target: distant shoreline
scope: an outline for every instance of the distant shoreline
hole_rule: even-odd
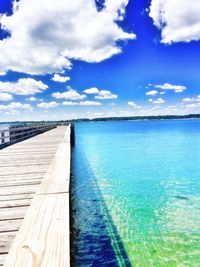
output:
[[[109,121],[132,121],[151,120],[173,120],[192,119],[200,119],[200,114],[189,114],[187,115],[165,115],[145,116],[137,116],[119,117],[115,117],[95,118],[91,119],[87,118],[84,118],[68,120],[47,121],[20,121],[4,122],[0,122],[0,126],[2,124],[8,124],[6,125],[14,124],[18,124],[25,123],[23,124],[30,123],[46,123],[46,122],[63,124],[67,123],[86,122],[90,122]]]

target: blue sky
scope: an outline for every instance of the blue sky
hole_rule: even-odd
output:
[[[0,2],[1,23],[0,38],[0,121],[19,120],[53,120],[89,117],[126,116],[143,115],[200,113],[199,79],[200,59],[200,7],[196,0],[191,1],[189,7],[186,0],[177,1],[161,0],[144,1],[140,0],[114,0],[99,1],[101,8],[97,8],[94,0],[89,0],[87,5],[83,0],[74,0],[74,5],[68,0],[51,0],[47,2],[26,0],[17,2],[5,1]]]

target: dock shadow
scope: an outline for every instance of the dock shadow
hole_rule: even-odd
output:
[[[132,267],[123,244],[116,227],[113,221],[96,179],[91,169],[90,165],[84,152],[74,148],[72,152],[72,168],[70,190],[70,194],[71,230],[71,267],[92,266],[107,266],[116,267],[121,266]]]

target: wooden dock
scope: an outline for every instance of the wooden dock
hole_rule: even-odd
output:
[[[70,266],[70,248],[69,211],[69,190],[71,146],[70,142],[71,126],[59,126],[59,127],[8,147],[0,151],[0,266],[11,267],[65,267]]]

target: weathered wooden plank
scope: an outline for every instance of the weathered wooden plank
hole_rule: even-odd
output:
[[[25,166],[11,167],[1,167],[1,171],[0,175],[10,175],[19,174],[23,173],[24,174],[32,172],[32,173],[35,172],[35,173],[46,172],[48,168],[49,165],[32,165],[34,166],[29,166],[23,167]]]
[[[43,153],[45,152],[46,153],[53,153],[55,152],[54,148],[48,149],[44,148],[46,147],[34,148],[34,146],[31,150],[32,150],[34,154],[34,152],[38,153],[42,152],[40,153],[44,152]],[[25,153],[30,152],[30,147],[29,149],[28,147],[25,149],[20,149],[18,150],[16,149],[12,151],[9,151],[9,153],[13,153],[13,156],[16,152],[16,154],[19,153]],[[56,149],[56,146],[55,147]]]
[[[45,173],[46,172],[35,172],[31,173],[30,171],[30,173],[26,173],[16,174],[15,175],[11,174],[7,175],[3,175],[0,177],[0,181],[10,181],[14,179],[15,180],[24,180],[43,178]]]
[[[0,161],[3,160],[7,160],[11,161],[19,159],[24,158],[25,156],[22,152],[14,153],[8,152],[10,153],[6,152],[8,153],[0,153]],[[31,160],[37,159],[43,156],[43,153],[39,154],[41,153],[33,153],[26,155],[26,158],[26,159]],[[48,155],[44,158],[51,160],[52,158],[52,154],[54,153],[44,153]],[[2,149],[1,151],[3,151]],[[16,156],[17,154],[17,158]]]
[[[15,219],[24,218],[24,216],[27,210],[27,206],[21,206],[23,207],[5,208],[1,208],[0,211],[0,221],[3,221]]]
[[[38,153],[37,152],[37,151],[35,151],[31,153],[31,156],[36,157],[40,157],[45,155],[46,156],[47,156],[51,157],[53,154],[54,156],[54,154],[53,150],[52,152],[44,152],[46,151]],[[22,157],[24,156],[24,152],[12,152],[12,156],[13,158],[16,157],[14,158],[18,157]],[[11,155],[11,152],[8,153],[0,154],[1,157],[8,157],[8,159]],[[2,151],[1,149],[0,153]]]
[[[7,253],[5,254],[0,254],[0,266],[3,266],[4,263],[7,255]]]
[[[26,267],[30,266],[51,267],[65,267],[70,266],[68,254],[69,256],[69,203],[68,194],[58,194],[52,195],[37,195],[33,201],[18,232],[5,263],[5,267]]]
[[[14,207],[12,208],[16,207],[14,208],[25,206],[29,206],[31,201],[31,199],[26,199],[14,200],[10,200],[10,199],[6,201],[0,201],[0,211],[2,207],[3,208],[9,208]]]
[[[0,221],[0,233],[14,231],[18,231],[20,226],[22,222],[22,219],[16,219],[14,220],[14,219],[12,220]]]
[[[41,162],[41,158],[37,160],[31,160],[33,161],[24,159],[19,160],[19,159],[16,161],[11,161],[9,164],[9,161],[0,161],[0,168],[13,167],[20,167],[22,166],[22,162],[24,162],[23,166],[41,166],[45,165],[46,166],[50,164],[51,160],[42,160]]]
[[[51,267],[69,266],[69,193],[62,194],[60,190],[61,186],[67,193],[66,184],[68,188],[70,169],[70,150],[69,139],[67,133],[63,139],[65,131],[69,132],[68,127],[60,127],[47,133],[46,133],[14,145],[0,151],[0,165],[1,169],[0,178],[0,232],[2,237],[2,250],[0,247],[0,254],[7,252],[26,213],[26,217],[24,221],[25,225],[25,232],[20,230],[18,234],[22,233],[22,235],[26,234],[30,235],[31,247],[25,246],[22,250],[22,255],[25,251],[25,258],[17,253],[14,245],[19,239],[17,237],[10,251],[8,258],[8,265],[10,260],[11,266],[28,267],[26,260],[27,256],[30,264],[32,259],[31,252],[35,253],[35,247],[38,243],[40,247],[44,248],[44,253],[42,253],[42,264],[46,267]],[[34,201],[32,198],[49,167],[54,158],[54,168],[65,169],[66,173],[62,170],[55,173],[48,181],[47,185],[43,184],[43,190],[41,190],[42,195],[35,195]],[[66,161],[63,161],[62,167],[55,158],[55,151],[60,159],[64,156]],[[59,194],[53,194],[52,188],[59,188]],[[45,246],[46,237],[49,245]],[[30,201],[32,203],[27,213]],[[40,242],[34,240],[42,238]],[[15,255],[13,259],[12,255],[11,250]],[[47,195],[50,191],[53,195]],[[12,265],[15,258],[16,262]],[[65,147],[66,151],[61,147]],[[10,160],[11,164],[7,164]],[[55,179],[59,180],[55,183]],[[20,254],[21,252],[21,244],[20,246]],[[49,251],[51,256],[49,258]]]
[[[63,138],[57,135],[55,140],[49,139],[50,138],[42,139],[40,138],[39,142],[36,143],[38,144],[31,143],[32,148],[37,149],[42,149],[51,150],[55,148],[58,144],[60,140],[59,139],[59,138]],[[30,143],[29,141],[27,144],[24,144],[20,143],[13,145],[16,147],[11,146],[4,149],[7,149],[2,152],[5,153],[15,152],[17,153],[21,151],[19,150],[25,150],[29,149]]]
[[[15,195],[17,194],[10,195],[0,196],[0,202],[6,201],[9,200],[13,200],[28,199],[32,199],[35,193],[25,193],[23,194],[19,194]]]
[[[31,141],[32,148],[33,147],[42,148],[40,147],[52,148],[52,147],[57,145],[58,144],[60,140],[57,138],[63,138],[61,134],[60,137],[59,136],[57,133],[54,139],[52,138],[48,138],[47,136],[44,138],[42,138],[40,137],[37,142],[35,142]],[[26,148],[30,147],[29,146],[29,144],[28,139],[26,143],[24,142],[18,143],[18,146],[16,146],[17,149]],[[10,150],[13,150],[13,147],[9,147]]]
[[[11,162],[11,161],[15,161],[23,159],[28,160],[36,160],[42,157],[43,157],[44,153],[38,153],[34,152],[30,154],[24,154],[23,152],[19,152],[13,151],[14,152],[5,153],[1,153],[0,155],[0,159],[1,163],[4,159],[5,162],[7,160]],[[54,154],[53,152],[49,153],[45,152],[45,155],[46,153],[45,159],[51,160],[52,158],[52,154]]]
[[[26,184],[22,186],[8,187],[1,187],[0,190],[0,196],[13,195],[13,194],[17,195],[15,194],[35,193],[37,190],[39,186],[37,185],[29,185],[27,186]]]
[[[25,148],[15,148],[15,149],[13,148],[9,150],[2,150],[1,155],[8,156],[9,154],[14,158],[16,154],[18,154],[22,156],[23,156],[22,153],[24,151],[30,151],[30,149],[28,146]],[[49,154],[53,153],[53,150],[57,148],[56,147],[58,144],[55,143],[55,144],[48,147],[48,148],[44,146],[42,145],[44,144],[40,144],[37,148],[35,145],[35,147],[30,144],[31,145],[31,149],[33,149],[35,153],[37,149],[38,150],[44,152],[46,151],[46,154],[49,150],[50,151]],[[32,155],[31,153],[30,156]],[[15,146],[14,144],[13,146]]]
[[[34,157],[25,157],[25,155],[20,155],[22,156],[18,156],[16,157],[15,155],[15,158],[11,158],[8,156],[9,157],[2,156],[4,157],[0,157],[0,164],[4,166],[4,165],[8,163],[13,164],[17,164],[22,163],[22,159],[24,161],[24,165],[26,165],[26,163],[30,163],[29,162],[33,164],[33,163],[37,163],[42,159],[43,159],[43,163],[46,162],[50,162],[52,159],[52,154],[50,157],[45,156],[45,159],[43,155],[42,156],[38,156],[38,155]]]
[[[38,173],[39,172],[35,173],[31,173],[31,172],[29,173],[25,173],[24,175],[24,173],[12,175],[7,175],[3,176],[3,175],[1,176],[0,181],[3,180],[9,181],[13,179],[16,180],[16,179],[19,180],[27,180],[36,179],[40,179],[44,177],[44,172]]]
[[[9,249],[13,240],[15,237],[17,232],[3,232],[5,233],[0,233],[0,248],[1,254],[8,253],[9,251]]]
[[[45,194],[56,193],[69,192],[70,167],[71,148],[70,147],[70,129],[67,130],[69,131],[66,131],[65,135],[60,144],[51,165],[46,174],[42,182],[40,187],[37,192],[37,194]]]
[[[3,187],[8,187],[23,186],[35,185],[39,185],[41,183],[42,179],[30,179],[32,180],[28,179],[30,180],[17,180],[7,181],[3,180],[2,182],[0,179],[0,188]]]

